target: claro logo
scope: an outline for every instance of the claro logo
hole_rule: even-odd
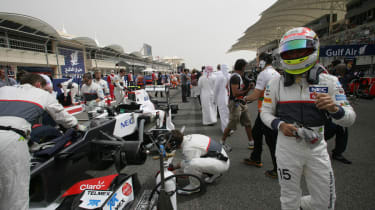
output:
[[[124,121],[120,123],[122,129],[123,128],[124,128],[132,124],[134,124],[134,119],[132,118],[125,120]]]
[[[103,187],[105,186],[104,183],[104,181],[98,181],[98,184],[94,185],[88,184],[83,184],[80,186],[80,190],[82,190],[82,191],[86,189],[95,190],[99,190]]]

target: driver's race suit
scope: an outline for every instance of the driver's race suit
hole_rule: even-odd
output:
[[[279,177],[279,183],[281,187],[281,205],[282,209],[311,209],[321,210],[328,209],[334,209],[335,197],[335,190],[334,177],[324,135],[324,124],[328,113],[332,118],[334,123],[347,127],[354,123],[356,115],[346,99],[345,93],[340,83],[336,77],[323,73],[319,75],[319,79],[317,84],[309,84],[305,78],[297,79],[293,84],[288,87],[284,86],[284,77],[276,78],[270,81],[266,87],[261,116],[264,124],[273,129],[278,130],[276,153]],[[281,122],[299,125],[312,130],[318,134],[319,138],[317,142],[313,143],[294,137],[287,137],[279,129]],[[315,93],[325,93],[329,94],[340,110],[335,113],[330,113],[317,109],[315,103]],[[311,196],[305,196],[301,199],[300,179],[303,174],[305,177],[308,189]]]
[[[67,128],[73,127],[77,125],[77,121],[75,117],[67,113],[64,109],[50,93],[41,89],[32,86],[28,84],[17,86],[8,86],[0,88],[0,166],[0,209],[15,209],[19,210],[28,209],[29,199],[30,162],[30,157],[27,143],[27,139],[31,130],[31,125],[34,124],[45,110],[58,123]]]

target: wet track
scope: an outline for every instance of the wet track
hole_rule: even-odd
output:
[[[262,169],[242,164],[242,159],[248,157],[251,151],[247,149],[247,139],[244,128],[240,127],[227,141],[232,146],[233,151],[229,153],[231,164],[229,171],[215,183],[207,187],[207,191],[204,195],[184,196],[178,196],[178,209],[186,210],[199,209],[205,210],[212,209],[218,210],[223,209],[252,209],[256,210],[275,209],[280,209],[279,194],[280,189],[277,181],[265,176],[264,172],[272,167],[271,159],[266,145],[262,156],[263,164]],[[357,114],[357,121],[349,130],[349,139],[347,151],[343,154],[354,163],[351,165],[346,165],[336,161],[332,161],[336,182],[336,192],[337,196],[336,205],[336,210],[355,209],[374,209],[375,180],[373,176],[375,172],[375,155],[373,151],[375,147],[375,135],[374,124],[375,114],[374,110],[375,100],[368,100],[362,99],[354,108]],[[218,141],[221,137],[220,122],[213,126],[202,126],[201,121],[201,111],[197,98],[188,98],[189,103],[181,103],[180,90],[171,90],[171,103],[178,103],[180,110],[173,120],[177,128],[186,126],[185,134],[198,133],[207,135]],[[155,174],[159,169],[159,162],[149,157],[144,165],[138,166],[128,166],[121,172],[128,173],[137,173],[144,190],[151,190],[155,183]],[[113,166],[104,171],[91,171],[81,172],[82,168],[77,163],[72,170],[69,176],[77,178],[78,173],[81,178],[96,177],[116,173]],[[255,102],[249,106],[254,123],[257,112]],[[329,152],[334,148],[334,140],[330,140],[328,144]],[[307,193],[305,182],[303,185],[303,194]],[[66,186],[73,184],[67,181]],[[132,208],[135,209],[138,199]]]

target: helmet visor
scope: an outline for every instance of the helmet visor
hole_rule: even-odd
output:
[[[299,39],[301,40],[294,40],[286,42],[281,45],[279,50],[280,54],[284,53],[285,52],[299,49],[314,48],[314,44],[313,40]]]
[[[286,51],[280,54],[280,57],[284,60],[293,60],[303,58],[308,56],[314,52],[314,48],[300,48],[302,49],[297,49]]]

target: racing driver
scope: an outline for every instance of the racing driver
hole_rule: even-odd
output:
[[[279,183],[281,187],[281,206],[282,210],[310,209],[321,210],[334,209],[336,195],[333,172],[324,137],[324,124],[327,116],[332,117],[334,123],[347,127],[354,123],[356,115],[352,108],[347,101],[343,88],[336,77],[324,73],[325,69],[318,63],[319,51],[319,39],[314,31],[305,27],[299,27],[287,31],[281,39],[279,47],[282,67],[286,74],[282,77],[272,79],[266,87],[261,116],[264,123],[269,127],[278,131],[276,153]],[[310,195],[301,197],[300,181],[303,174]]]

